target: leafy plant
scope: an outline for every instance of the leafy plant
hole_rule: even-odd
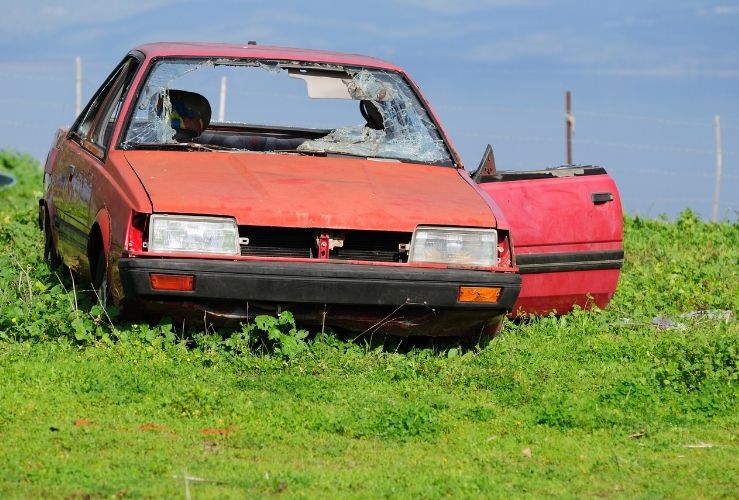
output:
[[[706,384],[716,381],[728,384],[739,384],[739,334],[731,332],[721,332],[709,339],[702,336],[692,337],[677,335],[667,341],[660,342],[651,357],[654,365],[654,378],[660,386],[682,391],[696,391],[702,389]]]
[[[727,497],[737,496],[729,470],[736,469],[739,387],[737,378],[739,225],[706,223],[687,210],[675,221],[625,217],[626,261],[615,298],[606,310],[578,310],[564,317],[548,316],[505,324],[504,332],[483,349],[467,350],[439,342],[368,340],[327,332],[312,336],[297,326],[291,313],[259,317],[235,329],[181,328],[165,318],[158,324],[121,322],[113,309],[102,310],[75,276],[51,270],[42,260],[42,235],[35,218],[42,177],[37,163],[28,156],[0,151],[0,169],[11,170],[17,183],[0,191],[0,281],[0,497],[181,497],[185,476],[205,479],[189,485],[207,497],[259,497],[281,492],[306,497],[441,497],[528,496]],[[658,328],[650,322],[655,315],[670,319],[682,328]],[[688,312],[704,309],[724,310],[718,319]]]
[[[287,359],[291,359],[308,350],[308,345],[305,340],[308,336],[308,331],[296,327],[293,315],[288,311],[283,311],[276,317],[261,315],[255,318],[254,325],[256,328],[256,333],[266,335],[266,340],[273,352]]]

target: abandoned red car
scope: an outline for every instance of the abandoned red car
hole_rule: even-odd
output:
[[[47,158],[39,217],[46,238],[45,255],[54,264],[62,263],[90,279],[101,299],[173,317],[241,321],[258,314],[290,310],[303,324],[318,324],[404,335],[456,335],[494,332],[504,315],[520,306],[533,312],[564,311],[576,303],[604,305],[613,293],[622,256],[620,203],[614,186],[602,169],[573,168],[518,175],[480,170],[473,181],[420,89],[400,67],[377,59],[355,55],[261,46],[251,43],[245,45],[162,43],[143,45],[131,51],[108,77],[69,130],[60,130]],[[512,249],[520,233],[520,267],[534,286],[520,296],[521,280]],[[598,231],[589,235],[581,221],[592,220]],[[511,230],[506,218],[520,225]]]

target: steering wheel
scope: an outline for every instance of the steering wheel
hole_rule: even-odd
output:
[[[359,104],[360,111],[363,117],[367,121],[367,126],[375,130],[384,130],[384,124],[382,115],[375,104],[369,100],[361,100]]]

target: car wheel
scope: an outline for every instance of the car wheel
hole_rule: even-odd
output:
[[[111,294],[108,280],[107,269],[107,260],[103,249],[101,248],[98,253],[95,262],[95,270],[93,276],[93,288],[99,304],[104,307],[105,307],[111,303]]]
[[[51,221],[47,210],[45,208],[44,213],[44,260],[48,262],[49,266],[53,270],[57,269],[61,266],[62,262],[54,243],[51,231]]]

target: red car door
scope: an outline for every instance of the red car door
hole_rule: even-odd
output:
[[[606,306],[615,292],[623,258],[623,223],[621,202],[615,183],[603,168],[595,166],[567,166],[534,171],[494,171],[484,175],[481,168],[474,176],[482,189],[489,194],[502,209],[509,222],[516,260],[522,276],[522,291],[511,313],[546,314],[550,312],[561,314],[568,312],[576,305],[586,307],[594,304],[601,308]]]
[[[93,206],[93,195],[96,182],[105,166],[107,149],[128,86],[137,67],[137,59],[129,56],[114,70],[97,92],[60,145],[51,177],[52,193],[55,210],[54,223],[58,232],[58,249],[66,265],[78,272],[88,268],[88,239],[98,207]]]
[[[92,186],[92,180],[90,171],[87,167],[90,160],[86,158],[87,154],[74,140],[67,138],[61,142],[55,168],[52,173],[52,184],[53,188],[55,212],[53,221],[58,231],[58,250],[67,266],[77,271],[80,271],[80,256],[84,256],[87,244],[87,239],[89,220],[88,208]]]

